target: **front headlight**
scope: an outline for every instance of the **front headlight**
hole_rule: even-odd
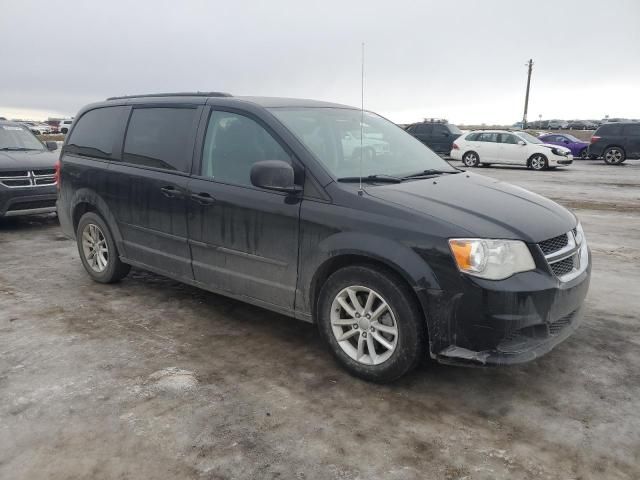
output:
[[[576,231],[575,236],[575,240],[578,245],[581,245],[586,239],[583,228],[582,227],[580,222],[579,221],[575,229]]]
[[[490,280],[499,280],[507,278],[516,273],[535,269],[535,264],[528,248],[524,242],[515,240],[469,239],[449,239],[450,248],[459,270],[465,273]]]

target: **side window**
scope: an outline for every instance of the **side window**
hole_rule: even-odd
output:
[[[598,135],[620,135],[621,133],[621,127],[622,126],[611,123],[612,124],[606,124],[600,127],[596,133]]]
[[[624,135],[635,136],[640,136],[640,124],[636,124],[638,125],[628,125],[624,126]]]
[[[449,135],[449,130],[446,125],[439,124],[435,124],[433,127],[433,131],[435,135],[441,136],[445,135]]]
[[[133,108],[125,139],[123,155],[123,161],[134,164],[184,172],[188,172],[191,164],[192,150],[192,144],[195,131],[197,118],[195,108]]]
[[[497,139],[498,135],[499,134],[495,133],[486,132],[480,134],[479,141],[486,142],[491,142],[495,143],[499,140]]]
[[[465,139],[468,141],[478,141],[478,139],[480,135],[479,133],[470,133],[472,134],[468,134]]]
[[[414,133],[421,134],[431,134],[432,130],[432,125],[424,123],[420,123],[422,124],[417,124],[415,128]]]
[[[127,106],[116,106],[93,109],[83,114],[74,128],[66,146],[65,151],[69,153],[82,155],[105,159],[112,159],[116,150],[116,142],[120,140],[125,127]]]
[[[252,119],[239,114],[221,111],[213,111],[208,123],[202,158],[202,175],[222,182],[240,185],[251,185],[250,176],[250,170],[254,163],[265,160],[280,160],[291,162],[291,158],[275,139],[262,126]]]
[[[507,144],[517,144],[517,140],[515,136],[516,135],[508,134],[500,134],[500,143]]]

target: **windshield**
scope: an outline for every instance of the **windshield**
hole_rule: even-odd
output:
[[[0,125],[0,150],[44,150],[43,144],[31,133],[27,127],[15,125]]]
[[[429,170],[436,170],[446,172],[458,172],[454,168],[432,151],[399,127],[385,119],[373,113],[341,108],[270,108],[271,112],[296,135],[299,139],[335,177],[340,178],[360,176],[388,176],[401,177]],[[362,139],[360,134],[361,128],[363,132]],[[364,120],[361,125],[361,114]]]
[[[540,144],[544,143],[543,141],[532,135],[526,132],[516,132],[517,135],[521,138],[529,143],[536,144]]]

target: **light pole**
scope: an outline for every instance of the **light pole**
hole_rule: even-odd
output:
[[[527,129],[527,117],[529,97],[531,76],[533,63],[531,58],[527,64],[528,68],[528,72],[526,92],[524,108],[523,121],[523,129]]]

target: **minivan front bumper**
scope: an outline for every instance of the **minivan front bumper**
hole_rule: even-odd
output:
[[[563,282],[541,271],[526,272],[502,281],[487,281],[465,277],[463,292],[449,294],[441,290],[425,290],[418,292],[426,312],[430,338],[431,356],[441,363],[476,365],[509,365],[527,362],[544,355],[571,335],[580,324],[583,312],[583,305],[589,286],[591,271],[591,256],[589,252],[589,266],[578,276],[567,282]]]

